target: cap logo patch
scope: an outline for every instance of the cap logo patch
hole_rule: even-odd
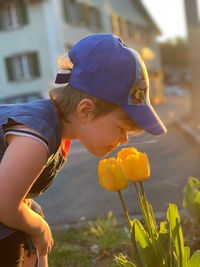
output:
[[[147,104],[147,98],[148,98],[147,94],[149,85],[148,74],[145,66],[143,60],[140,60],[141,68],[138,74],[140,74],[137,76],[139,76],[137,80],[138,80],[133,86],[130,91],[129,99],[129,103],[130,105],[134,105]]]

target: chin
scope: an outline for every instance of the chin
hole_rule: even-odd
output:
[[[93,152],[92,154],[97,157],[104,157],[108,154],[110,153],[108,152]]]
[[[104,157],[110,153],[112,151],[104,150],[88,150],[91,154],[97,157]]]
[[[86,148],[88,151],[89,152],[94,156],[99,157],[104,157],[106,156],[113,151],[116,147],[114,146],[108,146],[106,147],[99,147],[101,148],[94,147],[96,148],[92,147],[86,147]]]
[[[108,149],[103,151],[94,151],[96,152],[92,154],[98,157],[104,157],[111,153],[114,149],[113,147],[113,149],[109,149],[108,151]]]

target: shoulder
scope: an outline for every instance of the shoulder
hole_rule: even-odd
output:
[[[49,154],[49,146],[45,138],[37,131],[31,128],[27,127],[23,125],[16,125],[12,126],[8,126],[4,127],[4,132],[7,144],[9,145],[14,138],[19,137],[26,137],[30,138],[26,141],[30,142],[32,138],[33,139],[36,140],[41,144],[44,146],[47,151],[48,156]]]
[[[40,100],[29,103],[18,104],[14,105],[6,105],[0,106],[0,111],[3,115],[0,121],[3,126],[6,126],[8,122],[8,118],[14,120],[16,123],[21,124],[44,137],[49,147],[50,155],[54,153],[60,145],[61,139],[61,129],[60,120],[55,108],[53,104],[50,99],[43,99],[45,100]]]
[[[47,150],[43,144],[39,141],[37,139],[31,138],[28,136],[9,135],[6,137],[8,146],[7,149],[11,149],[11,145],[13,147],[15,146],[19,151],[13,154],[19,153],[20,155],[23,151],[24,155],[28,155],[28,159],[32,157],[32,155],[37,155],[37,153],[42,153],[44,159],[45,159],[46,162],[47,160],[48,155]],[[18,162],[18,160],[20,159],[16,158]]]

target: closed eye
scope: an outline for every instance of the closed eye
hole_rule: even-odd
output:
[[[121,132],[127,132],[127,130],[119,126],[118,127]]]
[[[142,134],[144,131],[141,129],[136,128],[134,131],[133,129],[128,132],[128,135],[131,136],[136,136]]]

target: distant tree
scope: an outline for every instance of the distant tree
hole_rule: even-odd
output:
[[[188,44],[186,39],[178,38],[174,39],[172,39],[162,43],[160,45],[161,58],[164,76],[164,80],[166,84],[171,84],[178,83],[189,88],[191,87],[191,80],[190,65],[189,61]]]
[[[169,40],[165,42],[160,44],[161,58],[163,67],[172,67],[180,69],[189,66],[189,58],[188,53],[187,40],[181,38],[177,38],[175,39]]]

